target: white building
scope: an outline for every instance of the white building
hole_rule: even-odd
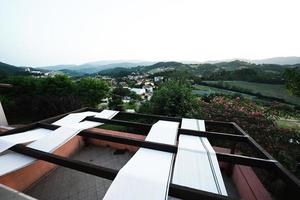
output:
[[[144,84],[143,89],[145,89],[147,93],[153,93],[153,86],[149,85],[145,85]]]
[[[163,80],[165,78],[162,76],[157,76],[155,77],[154,78],[154,82],[158,82]]]
[[[136,93],[137,95],[141,95],[140,96],[145,94],[146,92],[147,91],[143,88],[130,88],[130,91]]]

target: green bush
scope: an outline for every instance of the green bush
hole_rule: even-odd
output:
[[[193,104],[196,96],[192,95],[192,88],[189,84],[179,81],[172,80],[166,82],[157,90],[155,92],[151,99],[149,104],[142,105],[140,111],[143,112],[150,112],[156,114],[172,116],[189,116],[193,108]]]
[[[4,99],[2,102],[10,123],[20,123],[33,121],[67,112],[86,106],[94,107],[102,101],[100,100],[108,94],[109,86],[102,80],[91,78],[84,78],[77,82],[66,76],[62,75],[57,75],[53,77],[43,77],[43,78],[27,76],[17,76],[9,77],[1,82],[13,84],[13,88],[1,88],[1,100]]]
[[[291,94],[298,96],[300,96],[300,73],[296,68],[294,69],[289,69],[285,70],[284,75],[285,78],[287,82],[286,81],[286,86],[288,90],[289,90]]]
[[[77,94],[80,98],[83,104],[87,106],[94,107],[102,101],[100,100],[104,98],[107,96],[109,89],[109,88],[108,84],[104,81],[99,79],[93,78],[82,78],[77,85]]]

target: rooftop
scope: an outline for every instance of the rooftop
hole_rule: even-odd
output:
[[[127,196],[146,197],[151,194],[183,199],[231,199],[236,198],[251,199],[251,195],[257,199],[270,199],[275,194],[271,194],[270,186],[265,186],[256,169],[266,169],[265,173],[271,173],[273,177],[271,182],[280,180],[284,183],[281,188],[281,194],[292,199],[293,195],[300,192],[299,180],[291,174],[235,123],[170,117],[92,109],[86,108],[48,119],[23,127],[3,132],[0,138],[1,155],[0,160],[3,164],[1,169],[0,182],[38,199],[101,199],[105,196],[108,200],[115,196],[123,197]],[[109,128],[105,125],[115,125],[125,127],[128,132],[110,131],[98,128]],[[243,148],[236,148],[240,142],[251,151],[242,152]],[[61,166],[57,168],[49,162]],[[219,130],[227,130],[223,132]]]

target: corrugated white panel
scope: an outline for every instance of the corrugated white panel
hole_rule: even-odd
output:
[[[48,152],[52,152],[68,141],[81,131],[82,130],[74,128],[66,127],[60,127],[53,131],[50,135],[46,136],[41,139],[34,142],[26,146],[28,147],[43,151]]]
[[[4,140],[3,141],[0,137],[0,153],[4,152],[5,151],[11,147],[15,145],[14,143]]]
[[[176,142],[178,127],[179,123],[167,121],[160,120],[151,127],[151,131],[148,134],[145,140],[148,141],[156,142],[161,143],[174,145]]]
[[[106,200],[141,200],[139,199],[148,200],[160,200],[168,198],[168,190],[173,159],[173,154],[165,152],[142,148],[141,147],[120,171],[108,190],[104,198]],[[160,121],[153,125],[146,139],[148,141],[158,142],[166,144],[175,144],[176,142],[177,132],[179,123],[175,122]]]
[[[194,136],[184,135],[179,135],[179,149],[177,153],[172,181],[172,183],[198,189],[207,191],[219,194],[227,195],[226,189],[223,180],[215,153],[212,147],[207,138]],[[203,120],[189,119],[182,119],[182,128],[187,129],[205,131],[205,124]]]
[[[51,130],[42,128],[39,128],[35,129],[27,131],[20,133],[5,136],[1,136],[0,139],[3,140],[11,142],[16,144],[21,143],[25,143],[37,140],[45,136],[50,134],[53,131]]]
[[[14,171],[23,167],[25,167],[32,163],[35,159],[24,155],[12,152],[10,153],[5,154],[1,156],[0,157],[0,166],[1,164],[0,171],[0,178],[1,176]]]
[[[103,110],[102,112],[98,113],[96,113],[95,117],[102,118],[111,119],[116,115],[118,114],[118,111],[110,110]]]
[[[88,116],[94,116],[100,113],[89,111],[85,111],[87,112],[73,113],[68,115],[57,121],[53,123],[54,125],[63,126],[70,126],[68,125],[73,126],[71,125],[76,124],[80,122],[85,118]]]
[[[21,133],[4,136],[1,136],[0,139],[0,153],[8,149],[16,144],[22,143],[26,143],[34,141],[46,136],[52,132],[51,130],[40,128],[39,128],[32,130],[23,132]],[[11,145],[8,145],[9,144]]]
[[[54,123],[54,124],[62,126],[55,130],[48,133],[43,137],[42,137],[26,146],[28,147],[47,152],[52,152],[67,142],[75,136],[79,132],[84,129],[90,128],[101,125],[102,123],[86,121],[81,122],[86,116],[97,115],[98,117],[110,119],[118,113],[118,111],[109,111],[105,110],[99,113],[91,112],[77,113],[66,116],[66,120],[61,119]],[[19,169],[23,167],[27,166],[32,163],[36,159],[16,153],[11,152],[4,155],[0,156],[0,176],[11,172]],[[18,143],[23,143],[20,138]],[[30,139],[29,135],[26,139]],[[18,134],[14,134],[17,136]]]

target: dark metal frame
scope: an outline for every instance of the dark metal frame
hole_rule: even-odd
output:
[[[209,121],[205,120],[206,125],[210,125],[233,128],[236,134],[232,134],[216,132],[202,131],[195,131],[184,129],[178,129],[178,135],[182,134],[207,137],[209,139],[217,139],[228,140],[237,143],[241,142],[245,143],[258,153],[263,158],[252,157],[233,154],[221,153],[216,153],[218,161],[221,161],[233,164],[238,164],[262,168],[264,169],[273,170],[287,183],[288,189],[296,195],[300,195],[300,181],[269,154],[251,137],[235,123],[229,122]],[[59,156],[27,147],[21,144],[18,144],[10,148],[10,150],[29,156],[52,163],[104,178],[111,180],[113,180],[118,172],[117,170],[111,169],[104,167]],[[103,140],[157,150],[174,153],[177,153],[178,147],[175,145],[170,145],[134,139],[129,139],[125,137],[96,133],[93,130],[89,129],[81,131],[78,135],[88,138]],[[173,184],[170,184],[168,195],[183,199],[232,199],[229,197]],[[88,117],[83,120],[99,122],[103,123],[120,125],[137,129],[141,131],[140,135],[146,135],[151,128],[152,124],[139,123],[130,121],[111,119],[107,119],[92,117]],[[60,127],[51,123],[69,114],[67,113],[38,122],[29,125],[4,132],[0,136],[14,134],[34,129],[38,127],[54,130]],[[181,118],[156,115],[149,115],[137,113],[132,113],[120,112],[115,116],[126,118],[126,117],[147,118],[172,121],[181,123]],[[70,113],[86,111],[94,111],[98,112],[102,110],[87,108],[83,108]],[[235,153],[233,149],[231,153]]]

